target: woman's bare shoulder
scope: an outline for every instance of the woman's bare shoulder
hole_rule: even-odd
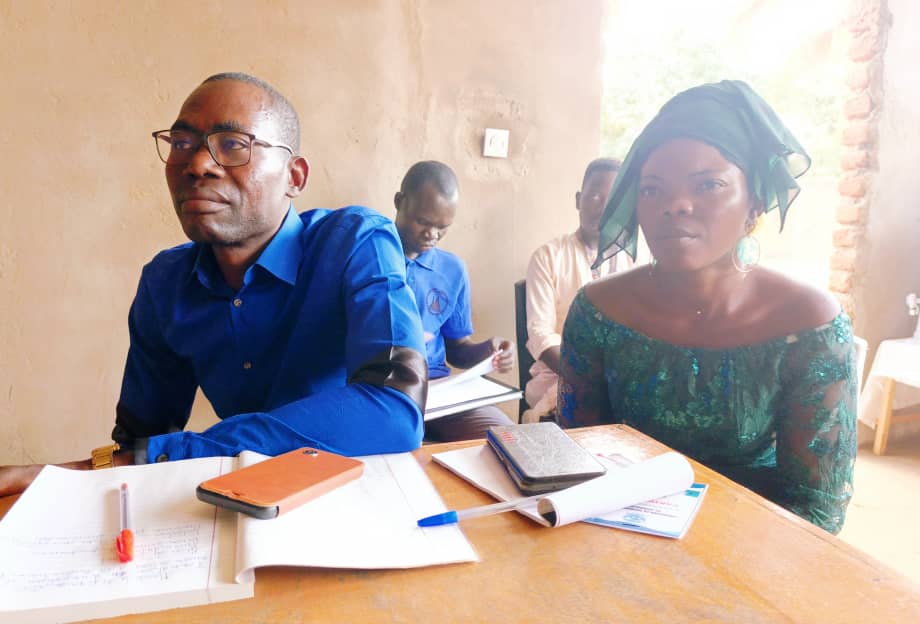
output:
[[[648,266],[639,266],[628,270],[616,273],[594,281],[585,286],[584,293],[589,302],[606,317],[622,323],[629,321],[637,308],[637,302],[643,299],[643,295],[648,283]]]
[[[783,333],[795,333],[824,325],[832,321],[841,311],[840,304],[829,291],[814,286],[773,270],[762,267],[758,273],[758,290],[762,301],[766,301],[772,309],[774,318],[778,318],[783,326]]]

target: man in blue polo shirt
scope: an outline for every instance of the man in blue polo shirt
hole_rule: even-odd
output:
[[[510,372],[514,363],[514,347],[510,341],[497,337],[474,343],[470,301],[470,286],[465,266],[460,258],[436,247],[452,223],[459,199],[458,183],[454,172],[445,164],[435,161],[424,161],[415,164],[408,170],[394,199],[397,213],[395,220],[405,255],[407,278],[420,312],[425,333],[426,353],[430,379],[436,379],[451,374],[447,364],[460,368],[468,368],[494,354],[494,367],[501,372]],[[507,416],[493,404],[427,421],[425,425],[425,439],[444,442],[484,437],[489,426],[512,424]]]
[[[273,455],[306,445],[350,455],[409,451],[420,444],[427,382],[423,334],[412,291],[406,285],[404,260],[396,228],[387,218],[361,207],[295,213],[290,202],[304,189],[310,167],[299,154],[299,125],[296,112],[282,95],[259,79],[243,74],[220,74],[207,79],[188,98],[170,129],[153,133],[177,215],[190,243],[161,252],[144,268],[129,317],[130,344],[113,435],[116,444],[94,449],[91,459],[64,464],[79,469],[217,455],[234,455],[246,448]],[[183,431],[199,386],[222,421],[201,433]],[[0,467],[0,495],[22,491],[42,466]]]

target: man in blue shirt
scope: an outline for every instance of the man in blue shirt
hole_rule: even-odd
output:
[[[436,379],[451,374],[447,364],[466,369],[494,354],[493,366],[501,372],[510,372],[514,363],[514,345],[509,341],[497,336],[478,343],[472,340],[473,329],[471,316],[469,279],[461,258],[436,247],[452,223],[459,199],[458,183],[454,172],[445,164],[435,161],[424,161],[415,164],[408,170],[394,199],[397,213],[395,220],[405,255],[407,279],[414,293],[425,333],[426,353],[430,379]],[[507,416],[493,404],[427,421],[425,425],[425,439],[444,442],[484,437],[489,426],[512,424]]]
[[[427,381],[423,334],[412,293],[406,286],[403,254],[394,225],[382,216],[360,206],[295,214],[290,203],[306,186],[309,163],[299,155],[299,125],[296,113],[284,97],[260,79],[242,74],[220,74],[207,79],[189,96],[171,128],[154,134],[177,216],[191,243],[161,252],[144,268],[129,318],[130,345],[113,435],[116,444],[94,450],[92,459],[64,464],[75,469],[218,455],[234,455],[247,448],[272,456],[305,445],[350,455],[409,451],[420,444]],[[197,387],[201,387],[222,421],[202,433],[184,432]],[[41,466],[0,467],[0,495],[20,491],[34,478]]]

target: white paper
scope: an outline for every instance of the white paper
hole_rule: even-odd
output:
[[[200,482],[230,471],[237,465],[234,458],[207,458],[94,471],[74,471],[47,466],[0,523],[0,621],[29,622],[67,622],[253,597],[254,567],[272,565],[365,568],[400,568],[478,560],[476,553],[457,526],[451,532],[417,528],[417,519],[447,510],[416,458],[407,454],[362,457],[366,467],[362,477],[274,520],[257,520],[198,501],[194,490]],[[131,494],[131,515],[135,536],[135,561],[123,565],[117,560],[113,541],[118,532],[118,487],[126,481]],[[243,465],[265,457],[248,451],[240,460]]]
[[[700,507],[708,486],[700,483],[694,483],[682,492],[631,505],[623,509],[603,514],[598,517],[587,518],[583,521],[593,524],[678,539],[683,537],[692,523]]]
[[[253,597],[253,575],[234,580],[236,514],[198,501],[193,490],[198,483],[232,469],[233,458],[208,458],[95,471],[73,471],[47,465],[0,523],[0,620],[20,622],[64,622]],[[122,481],[129,485],[132,526],[135,534],[135,561],[119,563],[113,543],[119,530],[118,489]]]
[[[538,501],[538,512],[554,526],[560,526],[618,510],[643,502],[685,491],[693,482],[693,470],[686,458],[675,452],[669,452],[626,467],[611,468],[602,476],[560,491],[549,494]]]
[[[490,373],[494,371],[493,360],[495,353],[486,358],[472,367],[459,373],[429,381],[429,401],[430,399],[430,389],[433,388],[443,389]]]
[[[520,398],[521,392],[487,378],[479,376],[465,379],[461,383],[434,385],[434,381],[430,383],[424,418],[428,420],[480,406]]]
[[[365,464],[363,476],[270,521],[241,516],[239,573],[265,565],[307,565],[318,567],[374,569],[387,568],[407,568],[478,560],[476,553],[459,529],[443,533],[417,527],[417,519],[447,510],[435,489],[411,453],[358,457]]]
[[[517,509],[518,512],[545,526],[559,526],[572,522],[606,514],[638,503],[682,492],[693,483],[693,469],[684,457],[676,453],[666,454],[622,468],[606,458],[598,457],[609,470],[604,476],[556,493],[549,494]],[[501,500],[510,500],[521,495],[505,469],[489,447],[482,445],[432,455],[433,459],[484,491]],[[542,502],[545,512],[554,511],[556,516],[552,525],[538,508]]]

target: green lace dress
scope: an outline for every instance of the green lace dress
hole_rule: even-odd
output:
[[[560,425],[570,427],[623,422],[708,466],[834,534],[841,530],[852,491],[852,474],[856,450],[856,369],[851,324],[843,312],[827,325],[760,343],[728,349],[687,348],[656,340],[603,316],[581,292],[575,298],[564,326],[558,406]]]

